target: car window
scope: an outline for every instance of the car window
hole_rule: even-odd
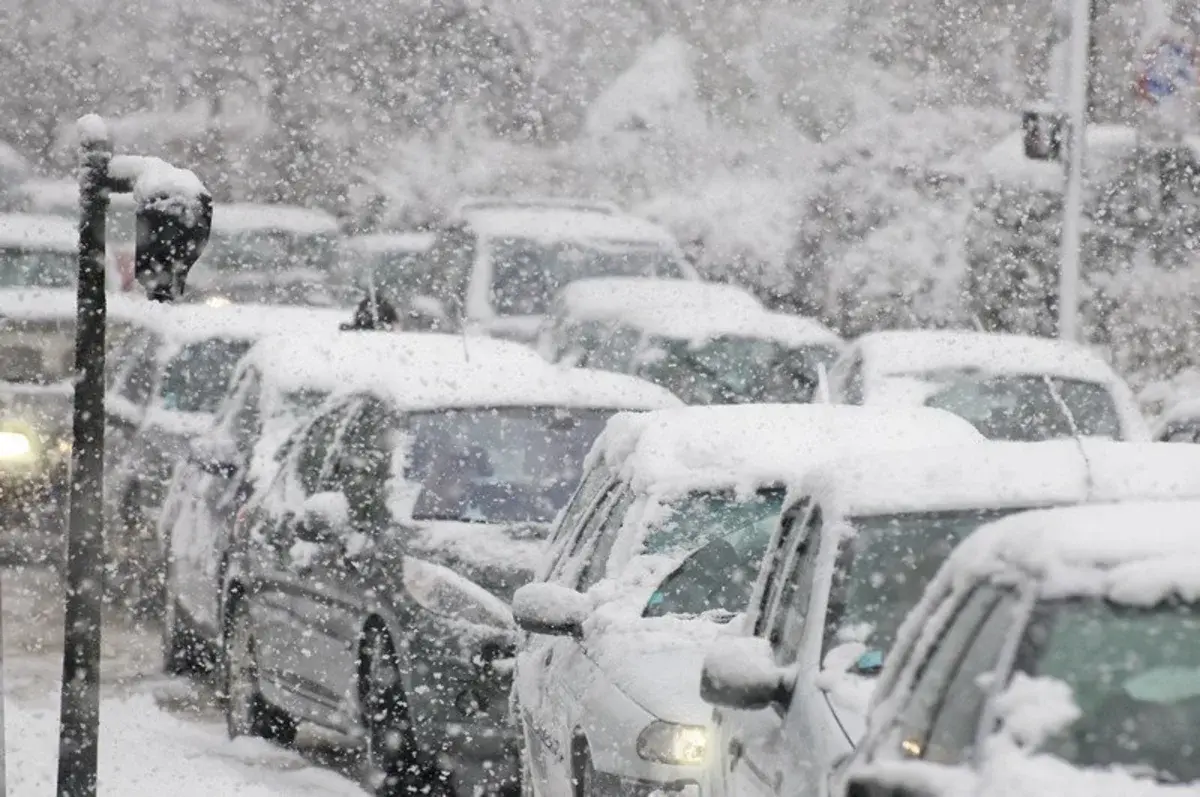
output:
[[[974,637],[944,695],[930,731],[924,754],[926,760],[945,765],[956,765],[968,760],[975,742],[987,696],[987,676],[995,671],[1004,647],[1016,622],[1017,597],[1010,591],[1005,591],[994,605]]]
[[[626,513],[634,499],[633,492],[625,490],[618,497],[595,535],[596,541],[579,576],[578,591],[585,592],[605,577],[607,563],[624,522]]]
[[[633,361],[642,337],[639,331],[627,327],[617,326],[603,331],[607,334],[600,335],[591,348],[591,353],[585,362],[579,364],[592,368],[621,372],[627,372],[632,369]]]
[[[1195,443],[1200,442],[1200,424],[1190,423],[1181,423],[1177,424],[1171,424],[1166,430],[1164,434],[1160,435],[1160,440],[1165,442],[1180,443]]]
[[[317,492],[325,472],[326,461],[339,432],[346,418],[351,405],[343,405],[316,418],[309,428],[300,446],[297,463],[297,470],[301,484],[306,494],[311,495]]]
[[[150,399],[158,373],[157,350],[156,340],[148,339],[142,349],[137,352],[123,378],[118,392],[124,398],[136,406],[144,406]]]
[[[924,753],[934,716],[945,695],[950,681],[963,658],[965,651],[985,618],[999,599],[997,591],[988,585],[974,589],[917,667],[907,701],[897,718],[891,737],[898,743],[900,753],[907,757],[921,757]]]
[[[387,524],[386,489],[390,476],[393,443],[399,440],[392,435],[399,427],[399,419],[384,403],[369,397],[362,400],[344,427],[344,431],[334,444],[334,453],[322,482],[322,489],[341,492],[346,496],[355,525],[381,529]]]
[[[238,362],[251,346],[251,341],[212,338],[184,346],[172,359],[165,368],[159,391],[159,397],[165,409],[182,412],[203,413],[214,413],[227,393],[230,379]]]
[[[846,404],[861,405],[864,401],[864,364],[861,352],[856,352],[848,367],[844,387],[844,400]]]
[[[240,452],[248,453],[261,435],[261,383],[258,372],[248,368],[241,387],[240,400],[230,422],[230,430]]]
[[[784,564],[796,531],[802,528],[811,505],[808,499],[804,499],[792,508],[782,519],[779,539],[775,548],[767,555],[764,565],[766,574],[762,591],[758,596],[758,604],[755,608],[756,614],[753,631],[754,636],[764,636],[769,611]]]
[[[462,318],[467,288],[474,265],[476,249],[475,236],[465,228],[456,226],[442,231],[431,249],[426,263],[429,277],[426,283],[426,292],[433,298],[439,300],[450,318]]]
[[[812,587],[819,546],[819,531],[822,521],[822,514],[819,508],[814,508],[805,522],[804,531],[789,561],[787,573],[774,606],[773,616],[770,620],[768,637],[776,662],[782,665],[791,664],[796,660]]]

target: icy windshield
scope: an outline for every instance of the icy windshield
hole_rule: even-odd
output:
[[[544,314],[550,301],[563,286],[582,278],[618,276],[653,276],[680,279],[683,275],[671,252],[659,247],[611,244],[599,242],[575,241],[544,242],[530,239],[499,239],[491,241],[492,286],[491,291],[492,307],[501,316]]]
[[[47,251],[30,251],[15,249],[1,249],[0,254],[0,288],[23,287],[50,288],[69,288],[75,286],[78,269],[78,260],[76,254]]]
[[[890,649],[901,622],[920,599],[925,589],[955,546],[980,526],[1018,510],[977,509],[951,512],[912,513],[863,517],[850,521],[854,531],[840,543],[826,616],[823,654],[843,643],[859,642],[884,655]]]
[[[831,368],[839,353],[834,348],[820,345],[792,347],[761,338],[722,337],[697,346],[682,340],[659,340],[647,354],[639,372],[640,376],[663,386],[690,404],[777,403],[806,403],[812,400],[819,381],[819,365]]]
[[[1032,675],[1053,678],[1068,684],[1082,716],[1045,747],[1047,751],[1079,766],[1093,767],[1123,766],[1168,782],[1200,782],[1200,759],[1195,748],[1200,721],[1200,604],[1171,601],[1147,609],[1124,606],[1097,599],[1048,601],[1038,607],[1018,651],[1017,669]]]
[[[411,415],[412,452],[406,478],[422,485],[412,515],[414,520],[449,520],[473,522],[550,522],[570,497],[580,477],[585,456],[611,414],[612,410],[548,408],[455,409]]]
[[[947,410],[967,419],[985,436],[991,439],[1022,441],[1035,441],[1073,436],[1073,425],[1081,435],[1119,439],[1121,435],[1120,418],[1111,393],[1106,386],[1094,382],[1037,375],[982,375],[960,374],[945,377],[947,383],[925,401],[926,406]]]
[[[689,556],[664,580],[650,598],[642,616],[697,615],[712,611],[739,612],[745,609],[760,563],[773,532],[785,497],[785,490],[772,487],[739,499],[733,492],[695,493],[672,505],[665,516],[647,536],[643,550],[648,553],[668,553],[689,552]]]
[[[214,339],[186,345],[167,365],[160,388],[160,397],[164,408],[175,411],[197,413],[215,413],[226,393],[230,379],[238,362],[250,347],[250,341]]]
[[[218,272],[314,270],[328,273],[336,264],[337,253],[335,238],[325,235],[298,234],[284,231],[261,230],[234,234],[214,232],[204,254],[204,262]]]

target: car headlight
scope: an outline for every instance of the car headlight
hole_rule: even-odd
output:
[[[33,453],[33,447],[32,443],[27,435],[19,432],[5,431],[0,431],[0,459],[8,460],[29,458]]]
[[[204,301],[207,306],[216,308],[229,306],[233,303],[228,298],[221,296],[211,296]]]
[[[708,729],[702,726],[682,725],[661,721],[655,721],[646,727],[640,734],[637,741],[637,754],[645,760],[674,765],[694,765],[702,763],[706,754],[709,737]]]

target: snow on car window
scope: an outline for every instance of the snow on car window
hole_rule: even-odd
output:
[[[910,513],[859,518],[851,521],[855,531],[841,542],[828,604],[822,656],[840,644],[858,642],[885,654],[891,647],[902,621],[921,598],[926,587],[957,543],[981,526],[1015,511],[982,509],[950,512]]]
[[[1111,393],[1104,385],[1086,381],[1036,375],[1009,375],[980,377],[965,374],[952,377],[949,383],[926,400],[926,406],[948,410],[968,420],[986,436],[992,439],[1031,441],[1068,437],[1073,434],[1073,424],[1081,435],[1119,438],[1121,433],[1120,417]],[[1070,417],[1063,411],[1063,403],[1069,409]]]
[[[412,512],[413,519],[436,519],[475,522],[550,522],[569,498],[581,475],[585,456],[612,412],[607,410],[539,408],[498,408],[417,413],[411,416],[409,431],[413,442],[405,479],[423,485]]]
[[[217,271],[281,271],[295,269],[309,269],[329,271],[336,263],[336,247],[333,238],[322,235],[303,235],[282,231],[262,230],[234,234],[214,232],[205,252],[204,261]]]
[[[0,287],[29,287],[58,288],[71,287],[75,285],[78,263],[77,255],[70,253],[35,251],[9,250],[0,250]]]
[[[1200,758],[1197,754],[1195,729],[1200,725],[1200,604],[1172,601],[1148,608],[1126,606],[1103,600],[1078,598],[1044,603],[1038,608],[1018,652],[1017,669],[1031,675],[1056,679],[1069,685],[1082,716],[1044,746],[1047,751],[1081,767],[1124,766],[1164,781],[1185,782],[1200,780]]]
[[[234,341],[219,339],[210,339],[185,346],[168,364],[160,388],[160,397],[165,408],[173,411],[200,413],[215,413],[226,392],[230,378],[240,358],[249,350],[251,343],[247,341]]]
[[[552,298],[568,283],[582,278],[617,276],[643,276],[682,277],[678,266],[667,251],[654,248],[608,246],[597,243],[573,242],[546,243],[528,239],[505,239],[491,242],[492,278],[492,305],[499,315],[533,315],[545,313]]]
[[[719,404],[765,402],[809,402],[818,384],[818,363],[830,367],[838,354],[832,347],[818,346],[790,347],[769,340],[728,336],[698,344],[687,341],[659,339],[639,374],[667,388],[690,404]]]

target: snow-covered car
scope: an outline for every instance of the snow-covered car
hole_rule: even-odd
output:
[[[587,204],[488,201],[464,204],[437,234],[416,285],[421,289],[408,299],[408,310],[431,314],[438,323],[461,322],[497,336],[533,342],[545,313],[558,290],[576,279],[604,276],[647,276],[699,279],[668,232],[645,220],[621,213],[612,207]]]
[[[981,525],[1023,510],[1085,503],[1200,498],[1200,451],[1192,447],[1099,440],[1024,442],[991,441],[969,447],[930,449],[905,457],[887,453],[850,457],[815,468],[791,494],[760,571],[741,636],[714,644],[705,661],[701,681],[704,698],[718,707],[707,784],[711,797],[825,793],[827,769],[851,750],[863,732],[866,709],[881,665],[889,658],[899,627],[955,545]]]
[[[247,303],[325,307],[347,307],[353,305],[353,292],[340,267],[340,230],[336,218],[326,212],[296,206],[242,203],[214,204],[211,236],[203,254],[190,273],[184,301],[214,304]]]
[[[164,669],[172,675],[212,667],[220,644],[219,601],[233,530],[238,514],[259,486],[270,482],[288,436],[302,423],[311,417],[333,393],[373,382],[380,369],[401,373],[421,350],[425,336],[408,336],[411,340],[384,333],[330,334],[315,334],[265,337],[254,344],[240,361],[210,430],[192,440],[189,456],[180,458],[159,518],[157,538],[164,554],[163,629]],[[476,356],[488,356],[485,352],[492,340],[471,340]],[[425,346],[442,347],[441,339]]]
[[[990,439],[1032,441],[1077,435],[1133,441],[1149,440],[1149,431],[1131,389],[1098,354],[1078,344],[1056,339],[966,331],[915,330],[868,333],[853,341],[829,373],[833,400],[853,404],[890,405],[925,405],[949,410],[970,420]]]
[[[165,305],[147,302],[141,307],[108,372],[105,499],[110,550],[120,571],[112,579],[115,588],[154,593],[153,585],[159,582],[159,549],[153,535],[177,460],[187,455],[191,439],[209,430],[226,393],[238,362],[256,340],[275,334],[299,335],[323,331],[336,336],[342,313],[331,310],[255,305],[212,307],[201,305]]]
[[[473,796],[475,789],[510,790],[516,785],[516,740],[506,712],[516,631],[509,604],[514,589],[532,579],[552,520],[575,487],[591,444],[614,412],[679,406],[679,400],[663,389],[629,376],[553,367],[524,345],[495,339],[477,345],[459,335],[393,335],[408,354],[406,367],[379,369],[375,386],[334,397],[314,419],[297,431],[271,485],[257,493],[238,526],[222,599],[228,725],[231,733],[289,739],[297,721],[309,721],[363,741],[364,779],[380,794],[421,792],[446,778],[453,793]]]
[[[680,280],[617,277],[578,280],[565,287],[556,298],[539,334],[538,350],[552,362],[630,373],[665,386],[689,404],[812,401],[819,381],[821,368],[831,367],[844,345],[838,336],[815,320],[767,311],[751,293],[732,285]]]
[[[1005,518],[974,533],[953,552],[899,632],[893,655],[881,673],[866,733],[852,759],[835,769],[831,792],[839,797],[1007,797],[1011,795],[1087,795],[1097,797],[1164,797],[1200,794],[1200,758],[1194,749],[1200,720],[1200,536],[1195,533],[1200,501],[1172,501],[1051,509]]]
[[[589,795],[671,793],[697,785],[708,749],[710,708],[698,696],[699,669],[706,642],[728,631],[730,620],[745,607],[761,558],[776,522],[788,484],[799,480],[807,468],[838,451],[882,450],[985,441],[968,423],[948,413],[920,408],[894,411],[822,405],[746,405],[689,408],[613,418],[592,450],[590,468],[560,519],[537,581],[518,590],[512,607],[518,624],[529,633],[518,650],[511,711],[522,729],[527,792],[548,797],[565,794]]]
[[[1154,440],[1160,442],[1185,443],[1200,443],[1200,400],[1188,399],[1176,403],[1166,410],[1156,422],[1152,435]]]

